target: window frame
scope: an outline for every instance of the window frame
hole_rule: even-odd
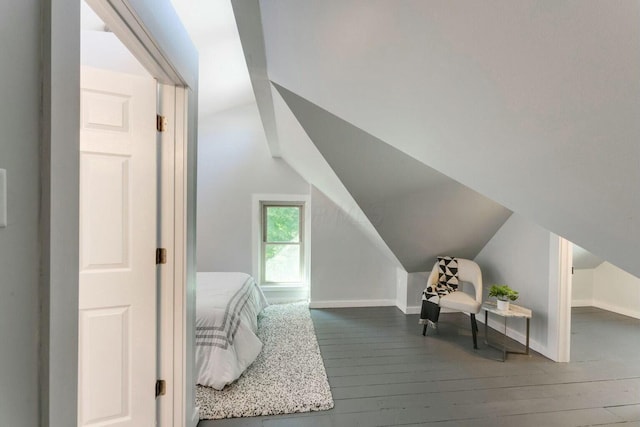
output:
[[[254,194],[252,196],[252,268],[253,276],[258,284],[266,291],[272,290],[279,292],[293,292],[297,295],[304,296],[298,292],[307,293],[310,285],[311,257],[311,204],[310,195],[306,194]],[[296,205],[302,205],[301,219],[302,223],[300,238],[304,242],[301,247],[301,258],[302,262],[301,277],[301,282],[264,282],[262,254],[263,227],[262,212],[261,204]]]
[[[260,283],[266,285],[300,285],[304,283],[305,273],[305,249],[306,244],[305,239],[305,203],[302,201],[260,201],[260,225],[261,243],[259,256],[260,262]],[[288,282],[266,281],[266,249],[268,245],[290,245],[299,247],[299,281]],[[298,234],[298,242],[271,242],[267,241],[267,210],[271,207],[294,207],[299,209]]]

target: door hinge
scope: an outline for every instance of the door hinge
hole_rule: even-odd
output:
[[[156,264],[166,264],[167,262],[167,250],[164,248],[157,248],[156,251]]]
[[[157,380],[155,386],[155,397],[161,396],[166,394],[166,381],[164,380]]]
[[[156,128],[158,132],[165,132],[167,129],[167,121],[166,117],[161,115],[157,115],[156,118]]]

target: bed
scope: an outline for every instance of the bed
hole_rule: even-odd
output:
[[[197,277],[196,332],[196,361],[197,383],[220,390],[226,385],[236,380],[255,359],[262,349],[262,343],[257,336],[257,316],[267,304],[266,298],[250,274],[241,273],[198,272]]]

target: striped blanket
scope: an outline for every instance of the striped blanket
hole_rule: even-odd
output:
[[[268,304],[262,292],[251,276],[243,273],[197,273],[196,326],[196,367],[198,384],[221,389],[227,384],[235,380],[255,360],[263,345],[256,336],[258,314]]]

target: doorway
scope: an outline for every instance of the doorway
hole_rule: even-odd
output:
[[[81,1],[82,16],[80,149],[79,296],[78,426],[107,423],[116,426],[159,425],[187,425],[185,419],[192,423],[193,415],[186,415],[185,382],[188,323],[185,315],[186,297],[186,191],[185,184],[187,91],[158,70],[159,62],[140,53],[149,51],[134,47],[140,41],[115,7],[88,0],[92,7]],[[108,30],[109,26],[119,30],[117,35]]]
[[[41,7],[42,41],[42,102],[41,201],[40,206],[41,230],[41,323],[39,412],[42,425],[66,427],[77,425],[78,344],[79,186],[80,72],[80,0],[68,2],[42,2]],[[167,374],[167,395],[159,401],[159,406],[169,405],[174,415],[173,423],[160,418],[160,425],[181,425],[192,427],[198,423],[198,413],[195,402],[193,373],[195,313],[195,224],[196,196],[198,54],[169,1],[149,0],[85,0],[163,87],[172,87],[176,97],[172,113],[168,113],[169,131],[175,142],[172,153],[174,168],[165,172],[164,157],[162,163],[162,177],[169,176],[175,187],[171,209],[175,221],[171,225],[173,246],[167,245],[167,261],[174,266],[169,287],[174,297],[171,308],[170,331],[158,334],[173,339],[174,347],[164,354],[174,353],[174,367]],[[166,236],[161,236],[162,245]]]
[[[79,234],[79,252],[78,421],[78,427],[103,423],[124,427],[154,423],[156,416],[156,403],[152,385],[156,382],[157,344],[156,266],[150,261],[156,247],[157,199],[157,157],[156,131],[153,120],[156,114],[156,81],[124,46],[88,6],[82,2],[80,143]]]
[[[633,360],[640,350],[640,279],[628,273],[573,243],[573,280],[571,304],[572,310],[571,320],[572,326],[571,343],[572,349],[571,362],[581,362],[603,360]]]

